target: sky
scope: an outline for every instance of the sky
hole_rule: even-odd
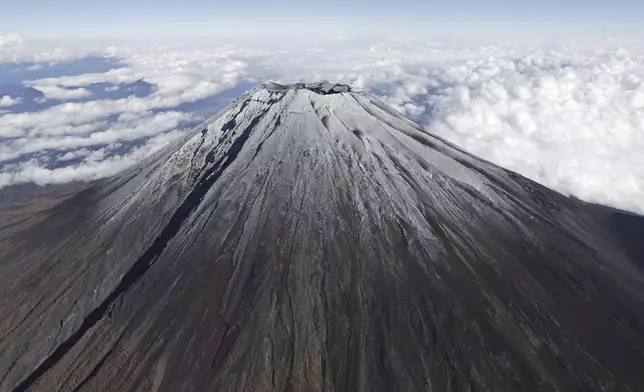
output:
[[[310,1],[278,0],[269,1],[251,0],[222,1],[194,0],[187,1],[165,0],[110,1],[96,2],[73,0],[1,0],[0,25],[5,33],[16,33],[28,38],[71,39],[125,38],[130,39],[202,36],[240,36],[257,37],[261,31],[262,36],[327,35],[388,35],[445,36],[458,38],[521,39],[595,39],[604,37],[639,38],[644,34],[644,2],[636,0],[541,0],[537,1],[493,0],[484,1],[470,0],[439,1],[429,0],[344,0]]]

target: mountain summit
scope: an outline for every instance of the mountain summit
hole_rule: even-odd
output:
[[[282,85],[268,83],[251,90],[193,132],[125,172],[58,201],[41,197],[0,212],[0,391],[328,391],[636,391],[644,389],[644,285],[640,218],[576,201],[466,153],[427,132],[373,96],[345,85],[328,83]]]

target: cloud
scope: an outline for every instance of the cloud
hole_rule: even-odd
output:
[[[172,111],[154,113],[148,112],[135,115],[121,115],[115,123],[86,124],[78,127],[63,127],[67,132],[58,136],[43,135],[35,137],[24,137],[11,139],[0,146],[0,162],[14,160],[22,156],[28,155],[36,152],[52,150],[65,150],[142,139],[179,128],[181,124],[188,121],[192,116],[188,113]],[[99,126],[108,128],[101,130],[95,130]]]
[[[56,86],[38,85],[36,84],[31,87],[43,93],[45,99],[60,100],[74,100],[91,96],[92,94],[90,91],[84,88],[68,89]]]
[[[246,66],[245,62],[229,57],[233,54],[228,46],[220,50],[207,53],[189,52],[181,55],[163,50],[150,52],[138,51],[126,60],[129,66],[102,73],[92,73],[69,77],[52,78],[26,81],[25,85],[40,90],[47,99],[66,100],[91,97],[91,92],[85,87],[98,83],[112,84],[131,83],[143,79],[154,85],[153,93],[144,97],[130,96],[117,100],[96,99],[85,102],[68,102],[52,106],[38,112],[5,114],[0,117],[0,138],[5,138],[0,145],[0,172],[4,172],[2,185],[31,181],[44,184],[46,176],[55,176],[55,183],[64,179],[87,180],[109,175],[132,163],[144,155],[131,153],[143,142],[145,146],[160,147],[157,136],[181,131],[186,124],[194,121],[192,113],[167,109],[209,97],[236,85]],[[49,156],[55,156],[60,164],[76,161],[86,153],[93,159],[80,165],[72,164],[74,170],[63,167],[48,168]],[[113,152],[106,150],[104,155],[97,155],[96,146],[112,145],[121,143],[124,153],[115,159]]]
[[[17,34],[11,34],[0,36],[0,63],[15,62],[33,62],[40,63],[66,61],[83,57],[92,52],[103,52],[94,48],[91,51],[86,49],[83,50],[79,49],[75,50],[65,49],[61,47],[51,47],[49,43],[44,49],[41,45],[36,45],[32,42],[27,41]]]
[[[537,53],[524,56],[482,59],[448,67],[432,80],[436,90],[423,101],[434,109],[434,116],[425,120],[429,130],[445,137],[475,154],[518,172],[556,190],[589,201],[598,202],[636,211],[644,212],[644,133],[644,61],[624,50],[617,50],[591,57]]]
[[[26,81],[27,85],[42,91],[48,99],[95,98],[87,102],[65,102],[37,112],[0,114],[0,138],[5,138],[0,146],[0,186],[29,181],[44,183],[94,179],[116,173],[164,145],[195,119],[195,115],[176,109],[182,105],[213,96],[242,82],[258,83],[267,79],[283,82],[326,80],[344,82],[372,92],[434,133],[483,158],[520,173],[565,194],[644,213],[644,116],[644,60],[638,51],[619,49],[611,42],[591,47],[528,47],[423,41],[406,39],[373,42],[351,39],[284,49],[274,44],[270,48],[205,45],[166,46],[132,50],[117,47],[109,48],[110,54],[121,58],[125,66],[108,72]],[[131,96],[111,101],[86,94],[92,84],[105,83],[109,89],[140,80],[155,86],[152,93],[146,97]]]
[[[84,148],[77,150],[73,151],[69,151],[60,156],[56,157],[58,161],[69,161],[77,159],[82,157],[86,157],[90,155],[91,151],[85,148]]]
[[[105,100],[99,99],[87,102],[68,102],[34,113],[11,114],[3,116],[0,126],[0,137],[13,138],[65,133],[77,133],[77,126],[90,125],[110,116],[116,116],[126,113],[143,113],[153,110],[165,109],[206,98],[235,86],[244,72],[246,65],[243,61],[228,58],[229,48],[223,48],[222,53],[216,52],[205,54],[195,51],[182,54],[161,52],[138,54],[127,60],[131,66],[101,73],[29,81],[24,83],[43,92],[47,98],[58,99],[71,99],[85,97],[91,93],[82,87],[98,83],[114,84],[130,83],[143,79],[156,87],[153,93],[146,97],[131,96],[116,100]]]
[[[148,139],[144,145],[132,149],[129,153],[122,155],[112,155],[107,158],[105,149],[90,152],[86,150],[80,150],[76,154],[70,153],[66,160],[75,159],[79,157],[86,157],[82,163],[52,169],[45,167],[35,160],[31,160],[11,166],[9,170],[0,172],[0,187],[10,185],[33,182],[39,185],[57,184],[75,181],[90,181],[116,174],[167,145],[172,141],[181,136],[181,131],[170,131]]]
[[[19,35],[15,34],[11,34],[4,36],[0,36],[0,61],[9,59],[16,55],[21,49],[23,44],[23,40]]]
[[[80,75],[25,81],[25,85],[41,91],[47,99],[66,100],[93,98],[88,86],[103,82],[118,89],[119,85],[144,80],[155,87],[150,94],[143,97],[133,95],[115,100],[96,98],[85,102],[69,102],[58,104],[36,112],[0,114],[0,127],[0,186],[29,182],[42,184],[95,179],[115,174],[162,147],[185,131],[184,125],[195,121],[192,113],[168,109],[212,96],[236,85],[244,73],[246,63],[235,57],[236,51],[228,46],[206,52],[195,50],[179,53],[165,49],[134,51],[124,59],[126,66],[103,73],[89,73]]]
[[[133,67],[124,67],[110,70],[103,73],[89,73],[72,76],[64,76],[56,78],[47,78],[24,82],[27,85],[39,89],[57,87],[64,88],[86,86],[99,83],[107,83],[115,85],[132,83],[136,81],[144,78],[149,75],[145,69],[137,69]]]
[[[9,95],[5,95],[0,97],[0,108],[5,107],[13,106],[14,105],[20,103],[20,99],[16,99],[12,97]]]

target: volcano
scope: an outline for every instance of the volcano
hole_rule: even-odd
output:
[[[642,218],[569,198],[509,171],[475,157],[434,136],[371,95],[340,84],[324,83],[283,85],[268,82],[244,94],[222,112],[176,142],[124,172],[62,196],[40,196],[0,209],[0,391],[383,391],[644,391],[644,255]]]

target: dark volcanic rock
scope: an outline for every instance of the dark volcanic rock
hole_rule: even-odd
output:
[[[644,230],[641,218],[593,208],[469,155],[431,135],[373,97],[336,84],[268,85],[252,90],[194,132],[126,172],[57,201],[39,200],[0,211],[0,391],[639,391],[644,390],[644,279],[642,275],[642,248],[632,230]]]

